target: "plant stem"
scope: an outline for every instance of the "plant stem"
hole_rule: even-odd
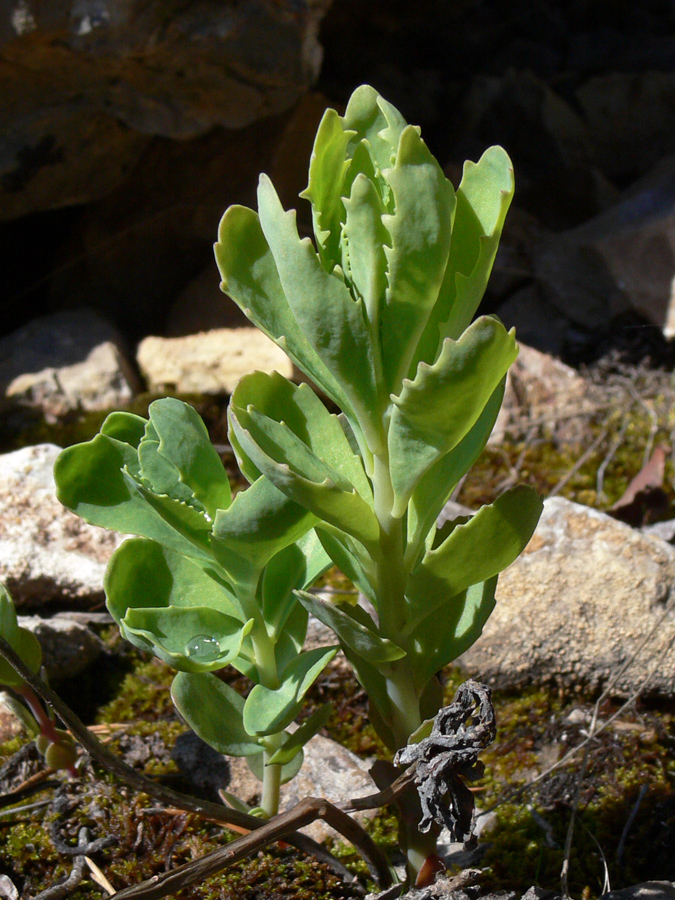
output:
[[[282,733],[268,737],[268,745],[263,752],[263,781],[261,801],[261,807],[266,817],[270,818],[278,814],[279,808],[282,765],[277,764],[267,765],[268,761],[276,750],[281,746]]]

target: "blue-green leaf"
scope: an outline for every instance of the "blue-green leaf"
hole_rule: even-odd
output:
[[[260,735],[274,734],[282,730],[295,719],[302,706],[302,702],[306,693],[319,675],[336,654],[338,647],[321,647],[301,654],[290,662],[280,676],[280,686],[276,689],[270,689],[261,684],[255,685],[245,702],[244,709],[244,726],[249,733]]]
[[[457,525],[439,546],[427,551],[421,562],[409,577],[405,594],[411,606],[408,633],[422,620],[439,608],[448,598],[458,595],[471,585],[486,581],[506,568],[517,558],[529,541],[535,529],[543,507],[542,501],[532,488],[521,485],[501,495],[493,504],[484,506],[464,524]]]
[[[332,712],[332,703],[327,703],[318,708],[305,720],[301,726],[291,733],[281,748],[275,752],[269,760],[269,764],[287,765],[318,732],[325,726]]]
[[[391,238],[391,246],[383,248],[388,262],[386,303],[381,312],[382,350],[387,391],[399,392],[402,378],[409,376],[414,352],[439,293],[448,260],[454,203],[454,192],[451,184],[413,126],[407,126],[401,134],[395,166],[382,172],[393,192],[395,206],[393,214],[383,216],[383,223]]]
[[[413,381],[405,381],[400,396],[392,398],[395,405],[388,436],[392,482],[396,496],[395,515],[402,515],[412,492],[424,474],[443,456],[457,446],[475,424],[517,355],[517,349],[513,332],[508,333],[500,322],[492,317],[482,317],[472,324],[457,342],[447,340],[437,361],[431,366],[421,362]]]
[[[42,651],[38,640],[33,633],[19,626],[14,605],[10,595],[4,585],[0,582],[0,634],[9,644],[25,665],[34,673],[39,671],[42,659]],[[0,658],[0,684],[12,687],[19,687],[24,684],[24,680],[5,659]]]
[[[411,633],[410,648],[416,687],[420,689],[429,678],[459,657],[480,637],[484,626],[495,606],[495,592],[498,579],[497,574],[485,582],[474,584],[459,594],[446,600],[418,624]]]
[[[247,733],[243,724],[244,699],[233,688],[211,673],[179,672],[173,680],[171,688],[172,699],[179,713],[196,734],[219,753],[232,756],[249,756],[261,753],[262,749],[258,738]]]
[[[305,591],[297,591],[296,594],[305,608],[325,625],[333,630],[343,644],[374,665],[389,662],[404,657],[406,652],[389,640],[378,635],[371,619],[372,628],[355,618],[356,610],[327,602]],[[361,611],[362,618],[367,616]]]
[[[290,781],[296,776],[302,765],[304,757],[302,748],[289,762],[282,766],[281,771],[280,782],[282,785]],[[258,780],[262,782],[264,778],[264,768],[265,764],[263,754],[256,755],[247,757],[247,763],[248,767],[252,773]]]

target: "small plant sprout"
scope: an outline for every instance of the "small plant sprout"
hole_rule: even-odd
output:
[[[47,713],[35,692],[5,659],[0,659],[0,684],[9,688],[15,696],[6,692],[2,698],[3,703],[20,721],[28,733],[35,741],[48,766],[54,769],[66,769],[72,776],[77,774],[75,766],[78,754],[75,743],[67,731],[57,728],[52,718]],[[0,583],[0,634],[31,671],[36,673],[41,669],[42,653],[39,642],[32,632],[19,626],[13,601],[5,586]]]
[[[322,706],[291,734],[286,729],[300,712],[306,692],[337,651],[336,646],[302,652],[309,616],[293,591],[307,589],[332,562],[312,529],[318,518],[286,496],[267,479],[258,479],[255,485],[233,498],[225,470],[200,417],[189,405],[169,397],[150,405],[149,420],[122,411],[109,415],[94,440],[65,449],[56,460],[55,474],[60,502],[91,523],[136,536],[123,542],[110,560],[105,581],[107,604],[124,637],[136,646],[150,652],[177,670],[171,689],[174,704],[193,731],[222,754],[245,757],[252,771],[262,782],[261,816],[270,817],[278,812],[280,785],[294,776],[302,763],[304,744],[326,723],[331,707]],[[229,663],[255,683],[246,700],[213,673]],[[229,802],[241,811],[251,811],[240,799],[228,794]]]
[[[297,508],[305,510],[327,555],[362,592],[364,603],[327,602],[299,587],[295,593],[304,607],[333,630],[369,697],[372,723],[387,746],[395,751],[426,737],[442,699],[436,673],[477,640],[494,605],[498,573],[513,562],[529,541],[541,512],[541,500],[529,487],[516,487],[472,515],[435,526],[440,510],[486,444],[502,402],[507,371],[517,355],[516,337],[493,316],[474,317],[486,286],[513,191],[512,165],[504,149],[492,146],[477,163],[467,162],[456,192],[414,127],[370,86],[356,89],[343,116],[329,109],[318,128],[304,197],[311,202],[316,246],[298,234],[294,212],[285,212],[268,177],[260,177],[257,212],[235,205],[224,213],[215,250],[224,290],[342,412],[334,416],[307,384],[294,385],[280,375],[256,372],[240,380],[229,405],[230,440],[255,498],[270,483]],[[412,882],[421,881],[435,853],[438,826],[423,834],[415,821],[401,815],[401,838]]]

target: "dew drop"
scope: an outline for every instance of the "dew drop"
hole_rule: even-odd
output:
[[[207,663],[215,661],[221,654],[220,642],[215,638],[207,634],[199,634],[192,638],[185,646],[185,655],[191,660],[202,663]]]

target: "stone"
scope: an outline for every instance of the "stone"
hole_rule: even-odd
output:
[[[368,773],[369,764],[339,744],[321,735],[315,735],[304,748],[304,763],[298,775],[281,788],[281,812],[289,809],[306,797],[319,797],[335,803],[342,803],[354,797],[365,796],[378,792]],[[227,790],[253,806],[258,802],[261,784],[251,773],[244,758],[228,758],[231,775]],[[317,841],[324,841],[328,836],[342,838],[323,821],[319,820],[300,830]],[[355,818],[361,822],[375,814],[376,810],[356,813]]]
[[[125,354],[125,343],[119,332],[93,310],[83,309],[63,311],[36,319],[0,340],[0,392],[7,398],[26,406],[40,409],[50,422],[69,412],[80,410],[89,411],[111,409],[129,402],[139,389],[139,380]]]
[[[0,77],[0,119],[4,124],[0,161],[1,217],[11,219],[37,210],[85,202],[104,195],[121,182],[148,145],[148,136],[157,135],[181,141],[206,134],[215,127],[239,128],[290,107],[317,77],[323,55],[316,33],[331,0],[298,4],[288,0],[271,3],[249,0],[240,3],[194,0],[167,8],[162,0],[147,2],[120,0],[73,0],[69,2],[20,0],[3,8],[0,18],[0,49],[4,61]]]
[[[521,440],[533,429],[554,431],[558,439],[570,441],[578,440],[586,433],[588,426],[588,414],[593,408],[588,382],[573,369],[552,356],[520,343],[518,357],[509,370],[504,400],[489,442],[493,444],[501,443],[508,434],[515,440]]]
[[[569,322],[558,308],[545,297],[537,284],[532,283],[518,289],[499,306],[496,313],[507,329],[515,328],[519,343],[532,347],[542,352],[556,356],[563,352],[569,326]]]
[[[120,535],[88,524],[62,506],[57,499],[52,467],[61,448],[51,444],[43,444],[0,455],[0,580],[7,586],[18,609],[37,609],[65,607],[84,609],[100,606],[104,603],[103,579],[107,561],[123,539]]]
[[[43,652],[42,664],[46,671],[50,682],[57,682],[74,678],[91,666],[101,653],[103,646],[101,641],[85,626],[65,617],[55,616],[49,619],[38,616],[18,616],[19,627],[28,629],[38,638]]]
[[[490,685],[509,688],[529,684],[551,684],[573,689],[603,690],[616,675],[611,694],[623,698],[641,688],[643,696],[675,696],[675,654],[666,652],[675,639],[675,620],[671,612],[675,587],[675,548],[659,538],[645,535],[603,513],[556,497],[545,500],[543,515],[530,542],[516,562],[499,576],[496,607],[477,642],[461,658],[461,665]],[[648,684],[643,682],[655,666]]]
[[[570,320],[589,330],[605,330],[612,319],[631,310],[661,328],[667,339],[675,335],[675,155],[665,158],[626,192],[617,203],[578,227],[543,240],[535,256],[535,270],[547,298]]]
[[[655,71],[651,65],[649,71],[610,71],[585,80],[575,92],[584,121],[592,135],[597,161],[602,170],[608,177],[616,179],[634,178],[645,173],[664,156],[675,152],[675,121],[672,114],[675,104],[675,73],[671,71]]]
[[[293,366],[284,352],[256,327],[224,328],[178,338],[147,337],[140,343],[137,353],[138,366],[146,381],[148,390],[155,393],[200,394],[230,394],[242,376],[255,370],[270,372],[275,370],[289,378],[293,377]]]
[[[633,885],[626,888],[614,890],[603,894],[599,900],[675,900],[675,883],[668,881],[651,881]]]

